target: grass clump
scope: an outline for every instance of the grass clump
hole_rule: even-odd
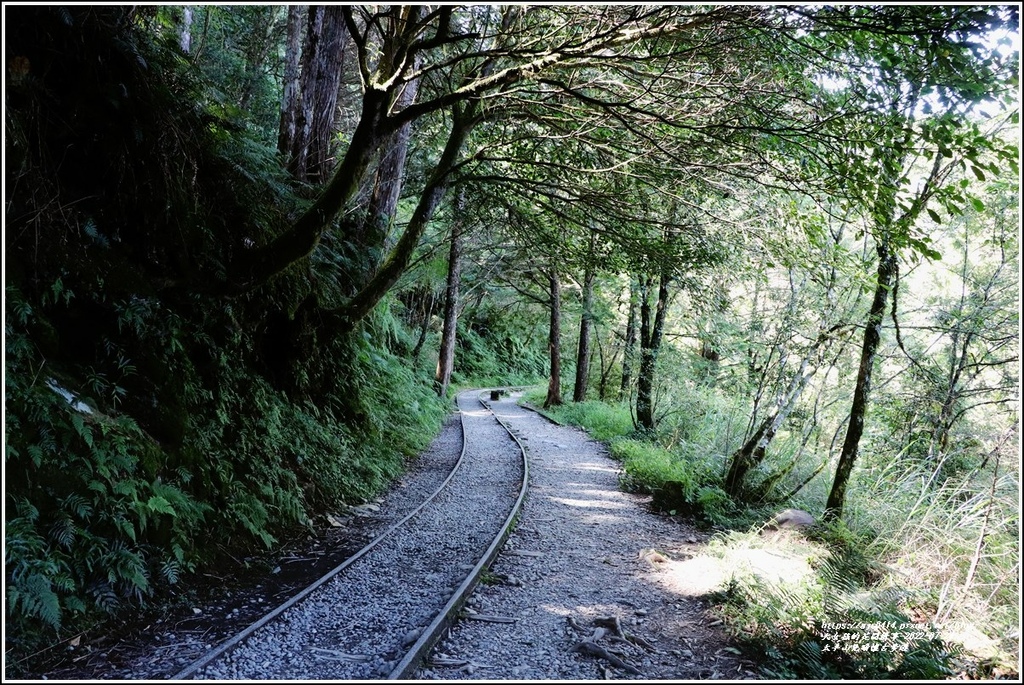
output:
[[[629,404],[588,401],[578,403],[568,403],[545,410],[546,414],[560,422],[584,428],[591,436],[608,444],[610,455],[623,464],[624,473],[621,478],[621,486],[626,491],[653,494],[653,507],[674,515],[691,515],[716,523],[728,520],[732,512],[729,498],[716,483],[718,467],[712,459],[702,456],[700,446],[679,439],[683,429],[677,430],[661,442],[656,436],[642,435],[635,430]],[[545,391],[535,389],[524,395],[527,402],[541,402]]]
[[[562,423],[582,427],[595,439],[606,442],[628,435],[633,431],[633,423],[628,405],[620,403],[612,404],[599,401],[587,401],[578,403],[567,403],[550,409],[549,413]],[[543,393],[538,400],[543,401]]]
[[[913,590],[921,599],[918,611],[931,617],[949,635],[961,640],[977,658],[971,669],[986,677],[1015,672],[1019,655],[1019,584],[1015,570],[1008,566],[1009,559],[1019,558],[1019,485],[1014,471],[976,470],[938,484],[942,463],[912,466],[901,471],[890,468],[867,472],[875,478],[862,478],[852,494],[851,526],[871,529],[876,533],[862,552],[891,570],[876,581],[884,587],[900,586]]]
[[[732,533],[715,541],[709,548],[734,573],[725,588],[711,596],[730,633],[760,664],[765,677],[776,679],[945,679],[957,672],[964,650],[943,639],[933,624],[912,617],[915,595],[895,588],[863,590],[864,556],[830,548],[824,544],[789,535],[765,537]],[[825,536],[835,534],[849,536],[849,531],[824,531]]]

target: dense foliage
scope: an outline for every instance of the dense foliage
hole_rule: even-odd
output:
[[[383,312],[356,334],[340,334],[310,314],[307,302],[335,297],[337,284],[296,268],[257,296],[221,300],[173,283],[178,273],[215,274],[223,257],[215,245],[240,244],[254,227],[270,230],[300,199],[255,131],[220,107],[219,96],[172,47],[146,38],[140,29],[157,18],[113,8],[21,8],[8,14],[11,49],[27,61],[29,72],[9,91],[5,303],[5,463],[7,648],[21,655],[38,635],[72,630],[86,617],[146,601],[200,566],[253,546],[271,547],[282,531],[307,524],[315,514],[366,498],[388,484],[436,431],[443,409],[426,376],[411,371],[386,331],[399,324]]]
[[[144,605],[211,563],[275,545],[282,535],[383,489],[439,427],[450,385],[549,383],[532,400],[593,431],[624,464],[623,488],[651,494],[654,508],[712,527],[753,530],[781,507],[799,507],[829,520],[812,534],[824,551],[814,579],[788,591],[738,581],[719,597],[721,614],[738,638],[773,655],[773,677],[938,677],[957,670],[992,675],[1019,649],[1019,509],[1019,184],[1017,11],[998,6],[324,6],[5,7],[7,79],[5,125],[5,499],[6,651],[18,659],[120,609]],[[996,645],[981,662],[936,639],[904,657],[825,655],[815,625],[856,620],[970,622]],[[860,591],[871,606],[848,603]]]

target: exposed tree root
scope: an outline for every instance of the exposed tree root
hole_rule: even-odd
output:
[[[596,626],[593,631],[588,637],[574,645],[569,651],[585,653],[606,660],[614,667],[635,675],[642,675],[642,672],[627,663],[621,658],[610,650],[598,644],[598,641],[602,639],[612,631],[609,639],[637,646],[647,645],[643,648],[651,648],[650,644],[641,638],[631,638],[622,631],[618,617],[598,618],[594,622]],[[582,626],[572,617],[568,617],[567,621],[571,627],[584,634],[588,630]],[[639,639],[639,643],[634,641]]]
[[[626,663],[621,659],[604,648],[589,640],[585,640],[578,643],[572,647],[570,651],[580,652],[592,655],[606,660],[615,667],[635,675],[642,675],[641,671]]]
[[[623,641],[632,644],[648,651],[654,651],[655,649],[653,645],[642,637],[626,633],[622,628],[620,618],[613,616],[611,617],[594,619],[594,625],[605,626],[612,630],[614,640]]]

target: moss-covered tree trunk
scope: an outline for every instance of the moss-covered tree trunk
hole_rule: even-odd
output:
[[[477,121],[476,112],[478,104],[474,101],[466,105],[453,105],[451,129],[448,139],[440,157],[424,187],[418,203],[402,236],[386,260],[366,285],[345,305],[336,311],[348,328],[363,319],[394,285],[407,267],[424,232],[447,189],[451,173],[455,167],[465,142]]]
[[[548,390],[544,405],[545,408],[562,404],[561,389],[560,356],[560,324],[561,312],[560,281],[557,269],[553,265],[549,274],[550,305],[549,340],[550,372]]]
[[[231,292],[242,292],[262,284],[295,262],[311,254],[318,244],[324,230],[343,207],[355,197],[373,156],[383,140],[384,108],[388,94],[380,90],[371,90],[364,95],[360,119],[353,134],[353,139],[331,180],[317,199],[290,228],[264,246],[252,250],[243,256],[235,266],[227,289]]]
[[[464,196],[461,191],[455,197],[455,221],[453,222],[446,284],[444,317],[440,349],[435,379],[435,387],[440,397],[445,397],[453,369],[460,287],[462,237],[463,225],[461,220]]]

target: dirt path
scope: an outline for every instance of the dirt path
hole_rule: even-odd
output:
[[[719,583],[698,572],[690,561],[703,545],[706,535],[648,511],[646,498],[618,490],[619,465],[608,457],[605,448],[578,429],[556,426],[537,414],[516,405],[516,395],[491,403],[497,414],[513,428],[529,452],[532,486],[520,523],[492,568],[489,582],[480,584],[468,606],[477,614],[460,621],[434,649],[432,663],[417,673],[420,678],[547,679],[625,678],[678,680],[756,678],[753,665],[740,658],[706,612],[707,604],[701,597]]]

